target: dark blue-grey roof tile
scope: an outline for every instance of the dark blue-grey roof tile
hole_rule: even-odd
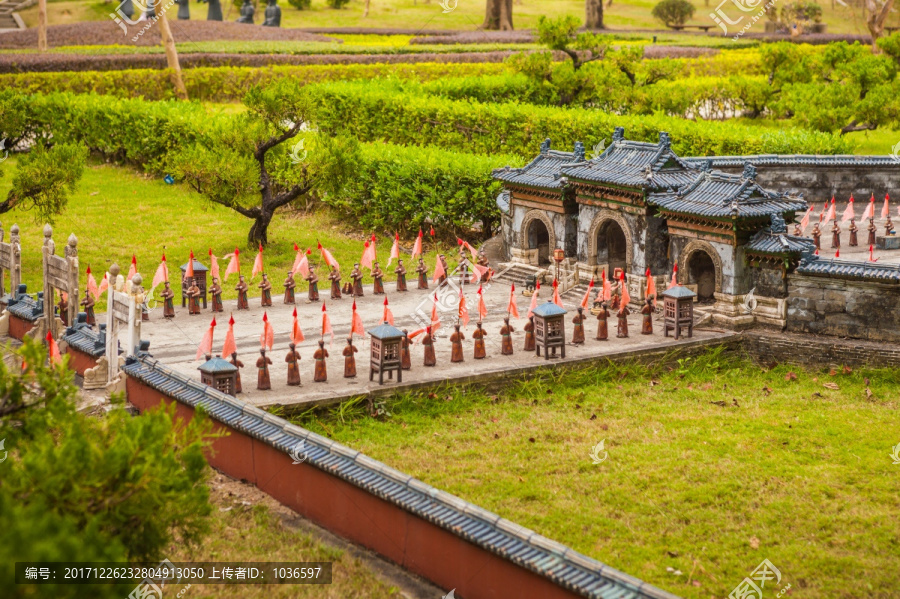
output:
[[[9,303],[7,309],[11,314],[25,321],[33,322],[42,316],[43,305],[34,298],[28,295],[20,295],[18,299]]]
[[[105,351],[105,343],[101,342],[99,332],[94,330],[91,326],[84,323],[79,323],[74,326],[67,328],[62,338],[64,339],[69,346],[93,357],[98,358],[104,355]]]
[[[555,150],[549,150],[539,154],[528,164],[520,168],[507,167],[496,169],[491,173],[494,178],[510,184],[556,190],[562,186],[561,169],[564,165],[580,161],[573,152],[563,152]]]
[[[813,252],[815,249],[815,244],[811,238],[799,237],[791,235],[774,233],[767,227],[753,236],[746,246],[747,250],[759,253],[770,254],[801,254],[805,251]]]
[[[900,283],[900,264],[886,264],[880,265],[877,263],[826,259],[819,258],[801,262],[795,272],[802,274],[821,276],[841,277],[889,283]]]
[[[894,166],[900,174],[900,163],[892,155],[785,155],[768,154],[762,155],[721,156],[685,158],[685,161],[698,167],[704,163],[710,162],[713,168],[741,167],[744,163],[749,163],[755,166],[808,166],[825,167],[848,166]]]

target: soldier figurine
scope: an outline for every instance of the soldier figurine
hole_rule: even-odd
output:
[[[403,329],[403,337],[401,340],[401,349],[400,353],[401,357],[401,369],[406,370],[410,370],[411,368],[410,340],[407,329]]]
[[[237,310],[249,310],[248,295],[248,286],[243,275],[239,275],[239,282],[235,289],[238,293],[237,304]]]
[[[196,283],[196,279],[192,278],[191,283],[187,291],[188,299],[189,314],[193,315],[196,314],[200,314],[200,302],[199,298],[201,294],[200,290]]]
[[[493,272],[490,268],[490,264],[483,249],[478,252],[478,258],[477,263],[481,266],[488,269],[484,277],[484,282],[490,282]]]
[[[486,358],[486,350],[484,338],[485,334],[484,329],[483,331],[481,320],[476,325],[476,329],[473,333],[474,347],[474,359],[482,359]]]
[[[94,309],[95,301],[90,294],[90,293],[86,288],[84,299],[79,303],[83,307],[86,314],[86,322],[88,325],[95,326],[95,316]]]
[[[58,304],[59,312],[59,316],[62,321],[64,326],[68,326],[68,302],[66,296],[60,291],[60,300]]]
[[[434,348],[434,338],[432,335],[432,330],[431,326],[428,326],[424,335],[422,343],[424,348],[424,366],[428,367],[436,365],[436,356]]]
[[[378,295],[383,295],[384,293],[383,279],[384,273],[382,269],[380,268],[379,263],[375,260],[372,271],[372,275],[374,280],[373,290],[373,294]]]
[[[885,225],[885,236],[892,236],[894,233],[894,229],[892,221],[890,215],[888,215],[887,218]]]
[[[407,272],[403,264],[403,260],[398,258],[398,266],[394,271],[397,275],[396,291],[403,292],[407,291],[406,273]]]
[[[416,271],[418,274],[418,289],[428,289],[427,268],[422,257],[420,255]]]
[[[269,390],[271,387],[268,365],[272,364],[272,360],[266,356],[266,351],[264,348],[260,350],[260,358],[258,358],[256,365],[258,369],[258,381],[257,390]]]
[[[464,360],[462,344],[461,342],[465,339],[464,335],[460,330],[460,325],[456,324],[454,327],[455,331],[450,335],[451,349],[451,363],[463,362]]]
[[[464,245],[459,245],[459,254],[458,267],[460,279],[460,283],[459,283],[461,287],[467,284],[468,262],[466,254],[466,249]]]
[[[511,338],[511,334],[514,330],[509,321],[509,317],[504,317],[504,324],[501,328],[500,332],[501,338],[501,355],[513,355],[513,346]]]
[[[617,314],[618,318],[617,338],[628,338],[628,326],[627,317],[630,313],[627,305],[623,302]]]
[[[223,303],[221,297],[222,293],[222,289],[218,282],[218,278],[212,278],[213,283],[209,290],[211,297],[211,312],[223,312],[224,310]]]
[[[796,236],[802,236],[802,233],[801,228],[799,223],[794,223],[794,230],[793,235]]]
[[[315,353],[313,357],[315,361],[314,376],[314,382],[327,382],[327,373],[325,359],[329,356],[328,352],[324,348],[324,340],[318,340],[319,348]]]
[[[877,228],[874,223],[874,218],[869,218],[870,221],[867,229],[868,231],[868,239],[867,244],[871,246],[875,244]]]
[[[446,258],[442,253],[438,258],[440,261],[443,268],[443,274],[439,277],[438,286],[441,287],[446,282],[449,269]]]
[[[173,299],[174,297],[174,293],[170,287],[169,281],[164,281],[164,288],[160,295],[164,302],[163,312],[164,318],[172,318],[175,316],[174,303]]]
[[[608,319],[610,315],[609,311],[608,311],[606,302],[602,302],[597,316],[598,322],[598,326],[596,338],[598,340],[608,340]]]
[[[585,317],[584,314],[583,309],[580,305],[577,309],[577,313],[573,319],[574,325],[572,343],[574,345],[579,345],[585,343],[584,324]]]
[[[306,278],[309,284],[308,295],[308,302],[319,302],[318,281],[318,277],[312,265],[309,265],[309,274]]]
[[[534,321],[533,315],[528,317],[529,318],[528,322],[524,325],[525,339],[524,347],[523,349],[527,352],[535,350]]]
[[[813,228],[812,235],[814,242],[815,246],[817,250],[821,249],[820,244],[821,232],[820,228],[819,223],[815,223]]]
[[[650,335],[653,333],[652,316],[654,310],[653,305],[653,297],[651,296],[645,299],[645,304],[640,311],[643,316],[641,334]]]
[[[289,343],[289,351],[285,359],[286,363],[288,364],[287,379],[287,385],[292,386],[301,386],[301,381],[299,367],[299,361],[301,358],[294,343]]]
[[[328,278],[331,282],[331,299],[341,299],[342,296],[341,291],[340,283],[341,279],[340,272],[338,271],[336,266],[332,265],[331,274],[330,272]]]
[[[360,270],[359,264],[355,262],[354,268],[350,275],[352,280],[352,293],[353,297],[363,297],[363,291],[362,280],[363,276]]]
[[[357,376],[355,360],[354,354],[359,350],[353,345],[352,334],[347,340],[347,345],[342,352],[345,359],[344,366],[344,378],[354,378]]]
[[[241,380],[240,370],[244,365],[242,361],[237,358],[237,352],[231,354],[231,364],[237,368],[236,376],[235,393],[237,394],[242,393],[242,389]]]
[[[851,219],[850,222],[849,233],[850,231],[848,246],[850,247],[854,247],[858,246],[858,241],[857,236],[858,228],[856,224],[854,219]]]
[[[835,220],[831,229],[832,233],[832,243],[831,247],[836,249],[840,249],[840,238],[841,230],[837,220]]]
[[[284,304],[295,304],[295,292],[296,282],[293,276],[293,272],[289,271],[285,280],[283,284],[284,290]]]
[[[271,293],[272,286],[265,273],[263,273],[261,282],[258,286],[261,290],[261,307],[268,307],[272,306]]]

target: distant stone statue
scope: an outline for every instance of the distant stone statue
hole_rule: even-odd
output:
[[[189,20],[190,18],[189,0],[176,0],[179,6],[177,16],[177,20]]]
[[[143,16],[141,20],[156,19],[155,12],[155,0],[147,0],[146,9]]]
[[[277,4],[277,0],[268,0],[268,5],[265,11],[265,19],[261,26],[276,27],[280,27],[281,21],[281,8]]]
[[[207,21],[223,21],[223,15],[221,7],[221,4],[219,0],[208,0],[208,6]]]
[[[240,10],[240,16],[236,22],[240,23],[253,24],[254,22],[253,18],[255,10],[250,0],[243,0],[242,6]]]

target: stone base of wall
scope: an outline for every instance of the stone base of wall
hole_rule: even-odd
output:
[[[745,331],[741,335],[743,349],[755,360],[767,364],[774,362],[796,364],[815,369],[826,367],[856,366],[885,367],[900,368],[900,348],[888,346],[882,343],[858,340],[850,340],[783,332],[781,330],[763,327]]]
[[[720,293],[714,293],[716,301],[712,311],[712,318],[714,323],[735,330],[740,330],[751,327],[754,323],[755,319],[753,315],[746,312],[744,308],[744,302],[745,296],[739,294],[738,296]]]
[[[511,260],[510,262],[535,266],[539,266],[539,251],[537,248],[528,250],[524,250],[519,248],[510,248]]]

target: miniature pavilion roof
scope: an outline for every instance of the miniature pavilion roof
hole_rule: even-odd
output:
[[[807,203],[801,198],[765,189],[756,182],[756,168],[746,163],[744,171],[741,175],[724,173],[719,171],[694,171],[693,179],[688,185],[676,190],[670,189],[664,192],[651,194],[648,198],[648,203],[655,205],[667,211],[716,218],[754,218],[799,211],[807,209]]]
[[[563,166],[562,175],[570,178],[584,181],[653,189],[677,188],[690,182],[695,168],[672,151],[668,133],[660,131],[658,143],[653,143],[624,140],[624,129],[618,126],[613,135],[611,143],[601,155],[581,164]]]
[[[378,339],[395,339],[404,337],[403,331],[393,326],[386,322],[369,330],[370,335]]]
[[[43,315],[43,304],[29,295],[25,294],[20,294],[16,300],[9,299],[7,310],[12,314],[23,320],[33,322]]]
[[[496,198],[496,204],[502,213],[507,214],[509,213],[510,205],[510,192],[504,189]]]
[[[813,166],[826,167],[849,166],[882,166],[895,165],[900,171],[900,164],[890,155],[808,155],[796,154],[792,155],[767,154],[763,155],[729,156],[718,156],[702,158],[686,158],[685,161],[697,167],[706,162],[710,162],[712,167],[721,168],[742,166],[746,161],[756,166]]]
[[[538,305],[533,311],[534,314],[543,318],[565,314],[566,310],[549,300],[546,303]]]
[[[688,288],[684,286],[680,285],[675,285],[675,286],[662,292],[663,297],[669,297],[677,299],[692,298],[696,296],[696,294]]]
[[[332,475],[496,555],[500,556],[580,596],[595,599],[678,599],[674,595],[619,571],[477,506],[396,470],[357,451],[307,430],[174,371],[151,357],[145,355],[128,359],[123,369],[128,376],[189,406],[202,406],[212,419],[228,426],[288,455],[300,441],[304,442],[309,465]]]
[[[204,272],[209,270],[201,263],[195,259],[193,262],[193,268],[195,271]],[[180,266],[180,271],[186,271],[188,267],[188,263],[184,264]]]
[[[549,189],[558,189],[564,186],[560,168],[564,165],[585,161],[583,144],[576,142],[574,152],[567,152],[550,149],[550,139],[546,139],[540,146],[540,153],[528,164],[520,168],[513,168],[507,167],[494,170],[492,174],[494,178],[510,184]]]
[[[793,236],[785,233],[778,233],[772,232],[771,227],[766,227],[754,235],[746,245],[746,249],[755,253],[768,254],[801,254],[805,252],[815,252],[815,245],[811,238]]]
[[[824,259],[818,256],[813,256],[809,259],[801,261],[795,272],[802,274],[818,276],[838,276],[844,278],[853,278],[885,282],[900,283],[900,264],[881,264],[877,262],[846,261],[838,259]]]
[[[219,356],[215,356],[210,359],[197,368],[202,372],[210,374],[220,374],[224,373],[228,374],[237,372],[237,367],[226,360]]]
[[[101,357],[105,352],[105,342],[101,340],[100,333],[85,322],[78,322],[73,326],[66,329],[63,337],[69,346],[75,348],[84,353],[96,358]],[[79,319],[84,315],[81,312]]]

